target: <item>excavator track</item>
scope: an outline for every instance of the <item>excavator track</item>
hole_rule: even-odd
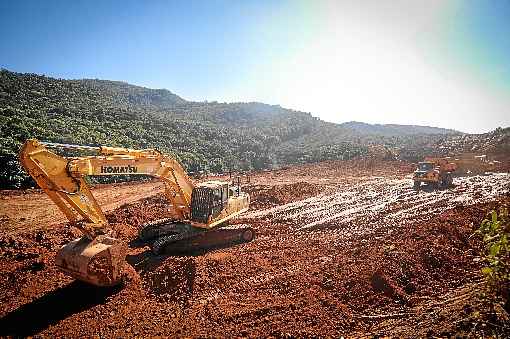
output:
[[[198,233],[207,232],[198,230],[197,231],[189,230],[181,233],[163,236],[159,238],[152,244],[152,248],[153,252],[157,255],[162,254],[166,252],[171,253],[170,248],[166,248],[170,246],[181,241],[187,240],[198,236]]]
[[[146,242],[156,238],[162,237],[162,236],[178,232],[177,228],[179,223],[174,220],[170,218],[163,218],[165,219],[160,219],[142,224],[139,231],[139,239]]]
[[[211,230],[208,230],[194,227],[189,224],[172,221],[168,219],[162,219],[150,223],[144,224],[139,233],[140,240],[153,243],[151,245],[153,253],[157,255],[190,252],[209,249],[214,247],[227,246],[239,243],[248,242],[254,239],[255,233],[253,229],[247,225],[235,225],[219,227]]]

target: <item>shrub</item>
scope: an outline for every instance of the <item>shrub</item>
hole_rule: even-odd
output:
[[[508,295],[510,284],[510,247],[509,243],[510,231],[510,226],[508,209],[502,208],[499,213],[493,210],[490,214],[490,218],[483,220],[480,227],[476,232],[481,236],[483,241],[482,258],[485,264],[482,271],[486,281],[488,289],[488,293],[487,297],[492,298],[494,303],[505,303],[505,307],[508,311],[509,301]]]

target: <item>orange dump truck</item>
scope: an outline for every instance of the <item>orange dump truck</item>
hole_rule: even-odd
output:
[[[435,188],[445,188],[450,187],[453,183],[452,173],[457,169],[457,164],[450,162],[449,157],[443,158],[438,158],[426,157],[423,162],[418,163],[418,167],[415,171],[413,176],[414,186],[415,189],[419,189],[422,183],[429,185]]]

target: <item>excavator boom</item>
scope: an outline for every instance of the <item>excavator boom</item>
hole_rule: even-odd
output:
[[[106,218],[83,178],[90,175],[101,176],[107,176],[123,174],[146,175],[161,178],[165,185],[165,194],[170,203],[174,213],[178,219],[188,219],[190,214],[191,195],[194,185],[180,164],[173,158],[166,156],[155,150],[137,150],[109,147],[98,147],[45,143],[32,139],[26,142],[20,151],[20,161],[26,170],[57,205],[71,222],[75,222],[82,218],[86,222],[84,231],[91,240],[97,235],[105,233]],[[70,149],[95,150],[99,155],[77,158],[65,158],[48,150],[46,146]]]

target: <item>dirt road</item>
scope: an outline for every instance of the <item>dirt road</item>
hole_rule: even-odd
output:
[[[16,232],[22,230],[45,229],[67,221],[64,215],[42,190],[38,189],[37,190],[15,191],[0,191],[0,225],[3,233]],[[154,195],[163,190],[163,184],[160,182],[146,182],[148,183],[105,185],[99,185],[94,190],[94,195],[105,212],[111,211],[125,204],[132,203],[138,200]]]
[[[16,196],[2,200],[2,214],[9,215],[6,224],[10,231],[0,239],[1,304],[0,335],[11,334],[57,336],[228,336],[359,336],[390,335],[405,337],[467,333],[473,329],[458,320],[466,317],[465,306],[471,303],[469,295],[478,284],[480,263],[476,259],[477,239],[471,234],[490,209],[509,204],[510,175],[504,174],[455,178],[455,188],[439,191],[414,191],[406,168],[399,163],[332,162],[256,174],[245,188],[251,194],[253,209],[235,223],[250,223],[257,230],[257,238],[251,243],[182,256],[152,256],[147,248],[131,248],[127,260],[131,267],[130,278],[122,288],[98,289],[75,282],[57,271],[53,264],[55,249],[79,234],[72,230],[54,225],[44,231],[31,229],[15,220],[29,213],[22,213],[25,204]],[[105,202],[114,203],[115,194],[133,194],[127,204],[109,209],[108,217],[126,241],[134,240],[139,223],[166,216],[165,201],[153,183],[113,189],[101,188],[94,192]],[[25,201],[45,201],[42,195],[26,194]],[[463,302],[443,304],[448,295]],[[24,319],[34,319],[29,325]]]

